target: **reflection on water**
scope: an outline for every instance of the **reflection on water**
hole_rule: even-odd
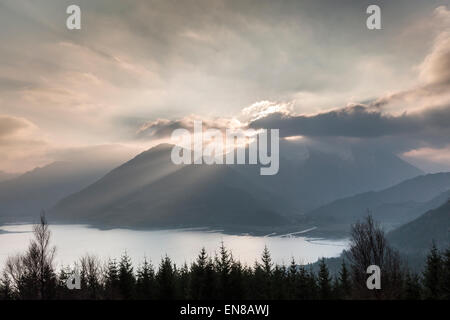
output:
[[[310,239],[302,237],[257,237],[246,235],[227,235],[217,231],[208,232],[192,229],[148,231],[121,229],[101,230],[81,225],[51,225],[52,237],[52,242],[57,248],[56,262],[59,266],[71,264],[87,253],[94,254],[105,260],[110,257],[118,258],[125,250],[135,263],[140,263],[144,257],[151,260],[154,264],[158,264],[160,259],[167,254],[178,265],[192,262],[198,254],[199,250],[203,247],[213,256],[223,240],[226,247],[232,250],[234,257],[244,263],[251,265],[259,258],[266,244],[271,252],[273,260],[278,263],[288,264],[293,256],[297,262],[306,263],[314,262],[321,257],[337,257],[348,244],[348,240],[340,240]],[[5,225],[0,227],[0,237],[0,266],[3,266],[8,256],[25,251],[32,236],[32,225]]]

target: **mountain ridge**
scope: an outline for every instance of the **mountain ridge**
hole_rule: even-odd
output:
[[[304,218],[309,221],[313,221],[320,224],[329,224],[336,223],[349,225],[361,219],[366,215],[370,213],[375,219],[381,222],[390,229],[413,220],[436,205],[440,205],[445,200],[440,198],[450,190],[450,172],[427,174],[406,180],[398,184],[382,190],[362,193],[334,201],[326,205],[313,210],[307,213]]]
[[[56,161],[47,165],[35,168],[15,178],[0,182],[0,221],[11,221],[30,222],[36,220],[42,210],[47,210],[59,200],[85,187],[95,181],[109,170],[109,168],[90,167],[67,161]]]
[[[440,206],[434,209],[428,211],[416,219],[394,230],[387,234],[387,239],[396,247],[405,253],[424,254],[428,252],[434,242],[439,249],[446,249],[450,244],[450,198],[448,198],[446,202]]]
[[[57,220],[93,223],[106,223],[119,226],[125,225],[129,226],[144,225],[152,226],[187,225],[204,226],[206,222],[213,225],[228,224],[240,224],[242,219],[248,224],[266,224],[270,221],[282,224],[290,223],[297,212],[333,197],[338,197],[343,188],[336,187],[346,183],[348,190],[343,192],[351,192],[356,187],[350,183],[347,175],[356,161],[360,169],[370,168],[376,160],[377,154],[369,155],[370,161],[366,161],[367,154],[356,152],[354,160],[341,159],[336,163],[337,156],[312,150],[304,160],[294,152],[283,152],[279,174],[274,176],[260,176],[259,166],[243,165],[174,165],[170,160],[170,151],[173,146],[169,144],[162,144],[145,151],[114,169],[87,187],[66,197],[50,210],[52,218]],[[383,170],[384,159],[392,159],[398,165],[403,166],[402,159],[381,155],[377,169],[367,176],[372,178],[372,185],[382,184],[380,176],[391,177],[392,169],[386,169],[382,175],[376,170]],[[410,176],[420,171],[405,163],[403,175]],[[318,181],[312,186],[316,175],[323,172],[327,167],[330,177]],[[316,199],[311,199],[314,194],[324,188],[330,191],[322,199],[319,194],[315,195]],[[290,147],[294,151],[298,151],[298,145],[282,143],[282,148]],[[358,172],[351,175],[354,182],[358,177]],[[339,168],[345,165],[345,169]],[[261,216],[256,215],[257,211]]]

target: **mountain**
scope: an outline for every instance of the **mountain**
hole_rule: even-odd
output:
[[[81,191],[62,200],[50,212],[50,216],[53,220],[69,222],[99,224],[106,226],[148,227],[177,226],[209,226],[250,225],[267,226],[285,224],[289,221],[275,211],[274,206],[264,199],[272,197],[263,190],[246,179],[235,170],[235,166],[215,165],[194,165],[178,166],[171,163],[170,156],[172,145],[162,144],[143,153],[112,171],[95,183]],[[261,198],[255,198],[252,193],[257,189]]]
[[[50,208],[59,200],[70,194],[79,190],[94,182],[108,171],[111,168],[103,167],[82,165],[78,163],[64,162],[55,162],[40,168],[37,168],[18,177],[5,181],[0,182],[0,221],[31,221],[37,216],[39,216],[41,210]]]
[[[382,189],[419,175],[423,172],[394,155],[383,151],[360,147],[354,147],[344,151],[340,149],[333,151],[331,145],[321,148],[316,145],[280,140],[280,162],[278,174],[271,176],[262,176],[258,174],[259,168],[251,166],[241,166],[237,168],[241,173],[265,188],[270,194],[276,194],[278,198],[282,199],[279,204],[285,213],[293,215],[305,214],[311,210],[335,200],[363,192]]]
[[[423,254],[428,252],[434,240],[439,249],[445,249],[449,247],[450,231],[450,199],[447,199],[447,202],[437,208],[427,212],[418,218],[394,230],[387,235],[388,240],[396,247],[405,253],[414,253]]]
[[[192,165],[178,166],[171,163],[170,156],[172,145],[163,144],[146,151],[112,171],[96,182],[84,189],[63,199],[51,211],[52,218],[59,221],[133,227],[140,226],[152,227],[167,226],[254,225],[282,225],[290,222],[293,216],[315,206],[337,198],[343,195],[353,194],[359,190],[372,189],[399,180],[416,175],[421,172],[393,155],[353,150],[351,155],[346,157],[301,146],[295,143],[283,142],[280,147],[280,169],[278,175],[268,176],[260,176],[259,166],[249,165]]]
[[[8,173],[1,171],[0,172],[0,182],[1,182],[12,179],[18,176],[18,174]]]
[[[349,225],[353,223],[367,215],[369,210],[371,215],[389,229],[413,220],[428,210],[444,203],[449,192],[450,188],[450,173],[438,173],[419,176],[405,181],[392,187],[376,192],[368,192],[337,200],[309,212],[304,218],[311,223],[323,226],[337,225],[341,228],[348,229]]]

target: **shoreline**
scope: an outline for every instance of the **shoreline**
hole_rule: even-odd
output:
[[[336,240],[340,240],[348,238],[348,233],[334,230],[327,230],[318,226],[304,225],[280,226],[238,226],[234,225],[196,226],[192,225],[164,226],[144,226],[140,227],[132,226],[124,226],[108,225],[96,223],[68,222],[49,222],[49,226],[56,225],[82,226],[103,231],[114,230],[151,231],[198,231],[208,233],[220,233],[228,235],[260,237],[266,238],[270,237],[293,238],[301,237],[315,240],[319,239]],[[17,223],[8,221],[9,222],[0,222],[0,234],[11,233],[20,233],[29,231],[21,231],[13,232],[5,230],[2,227],[10,225],[16,226],[33,224],[33,222],[26,222],[22,221]]]

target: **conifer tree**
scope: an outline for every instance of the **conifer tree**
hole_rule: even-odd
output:
[[[224,299],[228,298],[230,295],[230,290],[231,288],[229,283],[232,264],[232,260],[231,255],[227,250],[222,241],[219,254],[220,255],[215,257],[215,268],[218,275],[218,284],[219,298]]]
[[[296,291],[296,299],[305,300],[312,299],[309,297],[310,291],[309,287],[310,285],[310,281],[307,270],[306,269],[303,265],[299,267],[299,268],[297,280]]]
[[[344,262],[343,260],[339,274],[340,292],[340,296],[342,299],[346,299],[350,297],[351,293],[351,282],[350,275],[346,266],[345,260]]]
[[[238,261],[233,261],[231,267],[229,279],[229,297],[226,299],[235,300],[241,300],[247,297],[246,289],[248,285],[248,274],[244,270],[240,262]]]
[[[90,255],[84,255],[80,260],[80,265],[81,273],[80,271],[81,281],[81,290],[84,294],[83,299],[97,299],[102,296],[102,292],[101,275],[102,269],[100,260],[96,256]]]
[[[417,274],[412,274],[408,272],[405,277],[404,294],[403,298],[406,300],[420,300],[421,298],[421,287],[419,278]]]
[[[298,277],[298,268],[294,258],[292,257],[290,265],[287,274],[287,281],[288,293],[289,299],[297,299],[297,295]]]
[[[155,277],[154,270],[152,264],[148,262],[146,258],[144,258],[144,262],[137,272],[136,290],[137,298],[140,299],[153,299],[155,296]]]
[[[38,246],[34,245],[29,249],[26,255],[19,255],[8,260],[4,274],[0,278],[0,299],[33,299],[57,297],[63,299],[183,299],[228,299],[232,300],[255,299],[347,299],[351,298],[366,299],[370,296],[361,292],[351,279],[353,274],[349,272],[343,260],[340,271],[335,277],[331,277],[324,258],[318,261],[319,271],[315,274],[311,265],[308,271],[305,266],[297,265],[293,258],[288,268],[283,265],[278,265],[273,262],[269,250],[265,247],[260,260],[255,262],[254,267],[242,266],[240,262],[234,260],[232,255],[222,243],[220,249],[214,260],[209,257],[203,247],[190,269],[186,263],[178,270],[169,257],[162,258],[157,273],[146,259],[138,269],[135,276],[130,257],[124,252],[119,263],[110,259],[105,267],[101,268],[98,260],[94,257],[86,256],[80,259],[82,290],[67,290],[66,281],[73,273],[72,267],[62,267],[54,283],[54,287],[42,294],[39,275],[43,275],[47,280],[51,274],[45,274],[46,270],[36,267],[44,265],[35,259],[39,256]],[[450,248],[441,254],[433,243],[428,257],[422,280],[414,273],[398,271],[389,264],[384,264],[390,271],[385,282],[397,285],[395,294],[381,295],[380,298],[417,300],[424,297],[430,299],[449,299],[450,277]],[[48,238],[48,233],[43,232],[44,240]],[[49,295],[52,290],[56,290],[56,295]],[[363,225],[361,235],[365,234]],[[361,250],[362,254],[369,251]],[[103,278],[99,273],[102,269]],[[388,249],[386,257],[390,254]],[[397,274],[402,276],[394,278]],[[79,266],[76,262],[75,269]],[[392,262],[397,263],[393,258]]]
[[[187,263],[184,263],[182,268],[180,269],[179,274],[178,284],[177,291],[177,299],[191,299],[190,294],[189,285],[190,287],[190,271],[188,267]]]
[[[338,277],[336,276],[334,276],[332,282],[332,286],[331,293],[332,299],[342,299],[343,297],[341,284]]]
[[[194,299],[201,299],[204,295],[205,287],[204,289],[205,283],[205,277],[206,269],[208,262],[208,256],[205,248],[203,247],[200,252],[195,262],[191,265],[191,271],[190,296]]]
[[[450,247],[448,248],[447,248],[443,256],[443,268],[442,291],[443,299],[448,300],[450,300]]]
[[[210,257],[207,262],[206,266],[203,279],[203,300],[210,300],[219,298],[219,296],[217,292],[217,279],[213,261]]]
[[[265,246],[263,252],[261,260],[262,260],[262,266],[263,270],[267,276],[270,276],[272,272],[273,263],[272,260],[270,253],[267,247],[268,246]]]
[[[122,299],[128,300],[134,298],[135,280],[131,259],[126,252],[122,256],[119,265],[119,286],[120,292]]]
[[[269,291],[270,293],[270,276],[268,277],[261,264],[256,261],[252,270],[249,270],[250,289],[249,292],[251,294],[250,299],[265,300],[270,298]]]
[[[157,289],[157,298],[163,300],[171,300],[176,298],[176,268],[172,264],[171,259],[166,255],[161,261],[158,271],[156,275]]]
[[[106,298],[109,299],[116,299],[120,298],[119,285],[119,272],[116,260],[114,259],[109,259],[108,262],[105,272],[105,288]]]
[[[325,260],[326,259],[322,258],[319,263],[318,283],[319,289],[319,298],[323,300],[328,300],[332,298],[332,291],[331,280],[328,269],[326,265]]]
[[[427,257],[426,265],[425,270],[423,273],[423,283],[425,290],[425,297],[428,299],[438,299],[441,297],[442,275],[443,267],[442,263],[442,259],[438,250],[434,242],[433,241],[432,247]]]
[[[312,266],[307,274],[307,290],[306,299],[309,300],[313,300],[318,298],[319,297],[318,294],[319,289],[317,281],[315,274],[312,269]]]
[[[198,299],[202,300],[206,299],[209,300],[217,297],[216,282],[216,275],[215,268],[214,264],[212,260],[207,254],[205,248],[202,248],[197,258],[196,262],[193,263],[191,269],[191,274],[190,293],[193,299]]]
[[[286,278],[287,272],[285,266],[281,265],[282,266],[276,265],[275,266],[272,273],[271,282],[271,287],[270,298],[273,299],[279,300],[283,300],[287,299],[287,291],[286,282],[287,276]]]
[[[273,264],[270,253],[266,245],[261,256],[261,263],[255,262],[254,268],[252,276],[252,292],[255,296],[254,299],[270,299],[271,295],[271,285],[272,271]]]
[[[297,275],[297,265],[295,261],[294,257],[292,257],[291,262],[289,267],[288,272],[289,279],[295,279],[295,278]]]

